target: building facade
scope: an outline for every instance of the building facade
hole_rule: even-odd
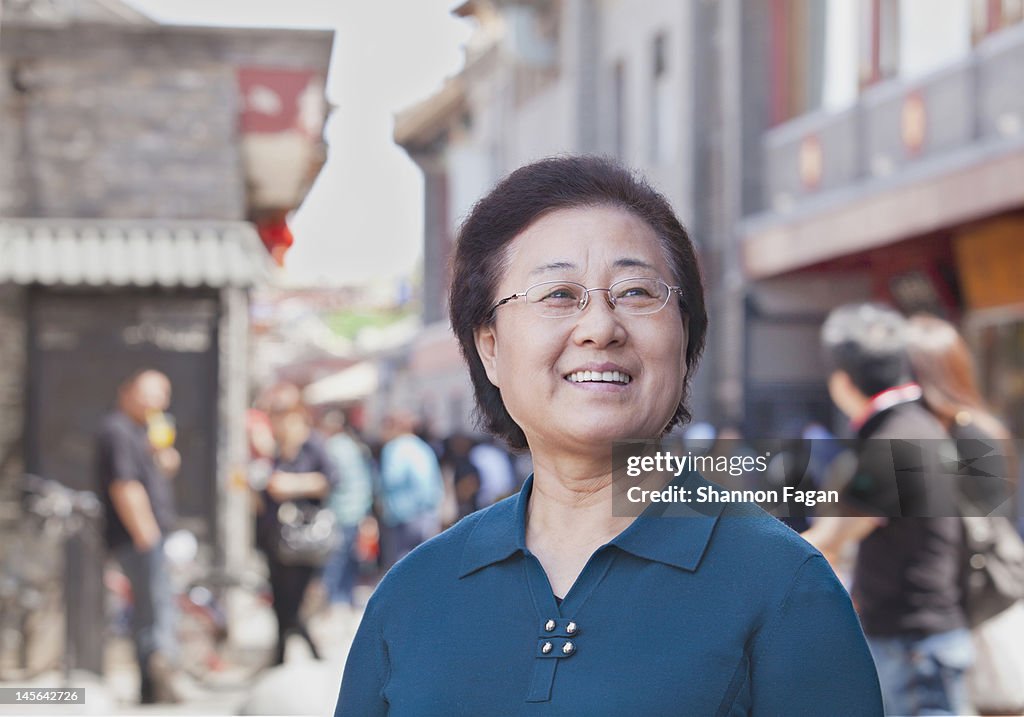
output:
[[[52,478],[74,488],[94,490],[94,437],[102,415],[113,407],[119,382],[135,369],[153,367],[170,376],[182,469],[174,484],[182,522],[213,550],[217,565],[238,566],[251,548],[248,494],[245,482],[249,291],[270,278],[275,236],[284,214],[299,204],[323,160],[324,86],[333,37],[331,32],[175,27],[157,24],[112,0],[74,3],[6,3],[0,26],[0,332],[0,501],[6,517],[16,517],[21,476],[26,472]],[[79,665],[98,671],[102,666],[102,592],[99,545],[87,550],[91,580],[77,589],[73,618],[79,627]]]
[[[757,158],[758,185],[752,184],[739,230],[746,283],[746,418],[754,430],[782,422],[828,417],[828,404],[817,352],[817,330],[827,309],[846,300],[882,300],[908,313],[926,311],[959,323],[979,356],[986,393],[1019,435],[1024,428],[1024,216],[1024,94],[1018,89],[1024,68],[1024,2],[877,0],[870,2],[770,2],[759,42],[749,44],[740,57],[748,79],[768,89],[767,102],[745,113],[750,154]]]

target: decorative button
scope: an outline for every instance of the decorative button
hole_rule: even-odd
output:
[[[554,619],[549,619],[545,624],[545,629],[548,633],[554,631],[556,627],[556,623]]]
[[[566,627],[566,632],[570,635],[574,634],[577,630],[577,626],[575,622],[571,621]]]
[[[542,654],[546,654],[550,653],[553,648],[553,646],[551,642],[545,642],[542,647]]]
[[[568,641],[563,645],[562,650],[563,654],[568,655],[572,654],[575,649],[574,644],[570,641]]]

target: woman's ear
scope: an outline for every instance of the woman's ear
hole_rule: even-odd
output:
[[[493,322],[474,329],[474,341],[477,351],[489,380],[494,386],[500,388],[497,375],[497,337]]]

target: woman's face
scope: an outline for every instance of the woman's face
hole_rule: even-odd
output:
[[[687,337],[675,295],[660,312],[631,316],[609,306],[606,292],[593,292],[584,310],[566,318],[547,318],[536,315],[521,297],[498,308],[494,322],[476,331],[476,344],[490,381],[499,388],[505,407],[524,432],[532,450],[551,448],[576,451],[585,446],[607,450],[612,440],[659,437],[681,400],[686,371],[685,356]],[[604,206],[558,210],[542,217],[515,238],[508,247],[507,271],[499,283],[495,301],[545,281],[565,280],[604,289],[620,279],[648,276],[675,285],[668,260],[653,230],[642,220],[625,210]],[[579,381],[581,371],[626,373],[627,382]]]

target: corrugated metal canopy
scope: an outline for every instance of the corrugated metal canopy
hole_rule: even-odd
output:
[[[154,220],[114,220],[0,219],[0,283],[82,286],[126,286],[245,287],[265,283],[270,275],[272,262],[255,229],[246,222],[178,222]]]
[[[378,367],[369,360],[350,366],[342,371],[314,382],[304,389],[303,396],[306,403],[313,406],[329,403],[343,403],[365,399],[379,389],[380,381],[380,372]]]

